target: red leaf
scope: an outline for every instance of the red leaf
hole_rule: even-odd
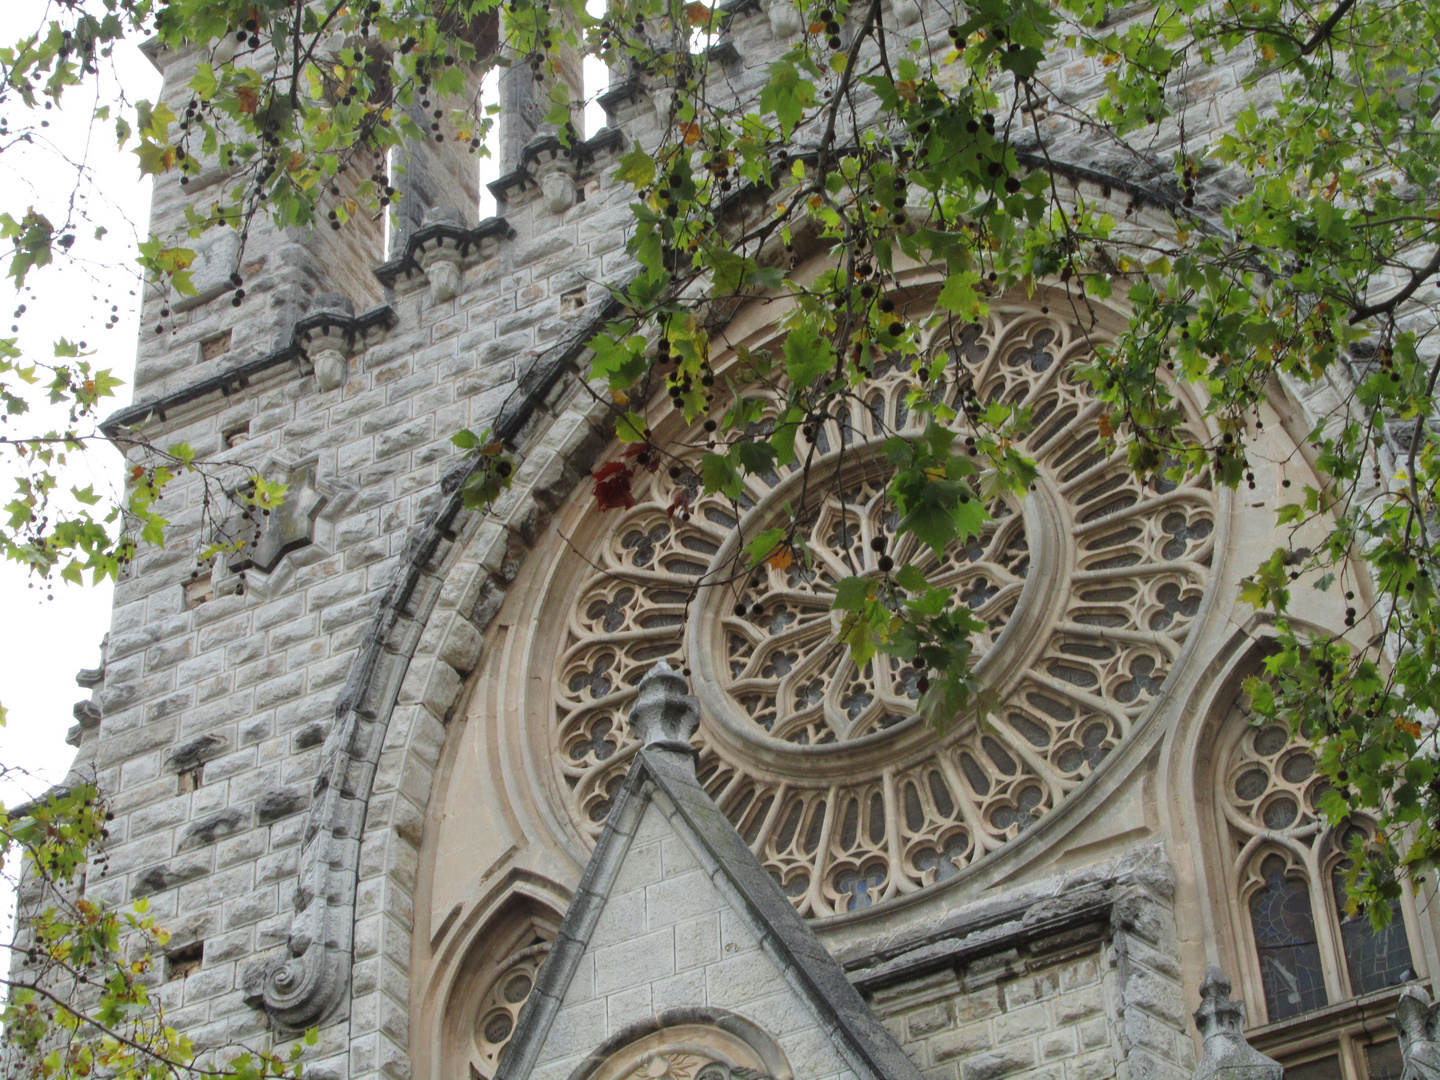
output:
[[[605,481],[622,472],[629,472],[630,467],[621,461],[612,461],[604,464],[591,475],[597,481]]]
[[[688,489],[684,488],[678,488],[669,507],[667,509],[667,519],[673,519],[674,514],[680,511],[688,510],[690,502],[690,493]]]
[[[631,467],[620,461],[613,461],[605,464],[591,476],[596,480],[594,491],[597,504],[602,511],[617,508],[629,509],[637,504],[630,489],[634,472]]]

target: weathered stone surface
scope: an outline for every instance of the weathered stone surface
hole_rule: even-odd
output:
[[[229,808],[194,823],[186,828],[177,846],[177,850],[182,851],[215,843],[218,840],[233,834],[248,826],[250,818],[249,811],[239,808]]]

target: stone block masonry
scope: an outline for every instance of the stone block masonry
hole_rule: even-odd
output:
[[[632,191],[612,180],[614,158],[632,144],[655,145],[668,118],[641,86],[625,86],[607,96],[611,125],[568,156],[544,136],[518,143],[496,192],[500,216],[474,225],[474,207],[408,206],[395,251],[383,251],[378,228],[344,236],[256,227],[243,251],[220,236],[204,251],[207,282],[244,274],[249,299],[238,309],[221,292],[161,319],[164,297],[147,298],[134,404],[106,424],[163,445],[184,441],[238,482],[252,472],[314,480],[287,548],[269,568],[197,567],[193,554],[207,544],[206,493],[197,477],[177,479],[160,507],[173,524],[164,550],[143,550],[117,587],[103,675],[90,674],[94,708],[79,732],[75,770],[96,776],[114,811],[109,875],[89,886],[115,906],[144,895],[178,942],[204,942],[203,960],[177,992],[187,1025],[204,1039],[288,1037],[287,1023],[320,1023],[323,1037],[307,1071],[318,1080],[409,1080],[410,956],[417,855],[435,765],[489,625],[559,503],[583,481],[606,438],[602,411],[576,388],[587,338],[611,312],[605,286],[634,272],[623,246]],[[1003,950],[858,960],[851,971],[921,1069],[944,1080],[1180,1080],[1188,1060],[1167,897],[1118,874],[1103,912],[1070,929],[1042,932],[1031,923]],[[749,975],[742,941],[658,890],[645,904],[665,902],[689,928],[675,937],[670,978],[708,979],[717,993],[740,994]],[[454,432],[497,429],[522,459],[513,489],[484,522],[459,510]],[[724,93],[743,98],[786,45],[759,6],[736,5],[725,36],[736,57],[716,73]],[[207,186],[158,181],[151,228],[172,231]],[[1101,73],[1080,56],[1056,58],[1049,84],[1075,98],[1091,92]],[[167,98],[181,108],[198,53],[159,56]],[[596,967],[597,988],[632,1010],[626,963]],[[277,1007],[277,973],[295,979],[294,1000]],[[944,20],[931,19],[936,48],[948,48]],[[1217,91],[1234,94],[1235,73],[1216,73]],[[915,947],[932,951],[962,939],[950,933]],[[572,198],[553,197],[557,169]],[[464,176],[436,191],[473,189]]]

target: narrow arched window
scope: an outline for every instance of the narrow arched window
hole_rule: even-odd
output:
[[[1250,909],[1269,1018],[1275,1021],[1328,1005],[1323,966],[1309,889],[1303,877],[1288,871],[1285,858],[1271,853],[1263,859],[1259,870],[1265,884],[1251,896]]]
[[[1237,694],[1216,733],[1212,792],[1219,835],[1229,934],[1236,945],[1252,1043],[1285,1065],[1287,1080],[1398,1080],[1399,1051],[1384,1017],[1392,1010],[1401,984],[1426,976],[1422,952],[1411,945],[1419,924],[1413,898],[1407,895],[1393,904],[1388,926],[1376,932],[1367,915],[1351,913],[1346,887],[1350,852],[1373,836],[1373,823],[1358,817],[1337,828],[1317,809],[1328,780],[1317,771],[1314,745],[1280,725],[1257,723]]]
[[[1383,929],[1376,931],[1369,916],[1363,912],[1350,913],[1345,879],[1351,864],[1349,859],[1340,859],[1331,870],[1332,889],[1340,925],[1340,933],[1351,990],[1356,995],[1367,994],[1410,981],[1416,978],[1403,912],[1399,900],[1391,901],[1389,922]],[[1360,830],[1351,828],[1342,838],[1339,846],[1341,851],[1347,851]]]

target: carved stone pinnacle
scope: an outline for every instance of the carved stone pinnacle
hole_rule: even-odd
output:
[[[691,752],[689,740],[698,728],[700,715],[697,699],[688,693],[688,685],[684,677],[662,660],[655,665],[639,683],[637,696],[629,716],[630,729],[643,745]]]
[[[1230,1000],[1231,983],[1216,965],[1210,965],[1200,988],[1201,1003],[1193,1017],[1203,1039],[1201,1059],[1194,1074],[1194,1080],[1283,1080],[1283,1066],[1251,1046],[1244,1037],[1245,1003]]]
[[[1440,1080],[1440,1005],[1432,1004],[1429,996],[1423,988],[1412,985],[1403,989],[1396,1007],[1396,1014],[1388,1019],[1397,1032],[1403,1063],[1402,1080]]]

